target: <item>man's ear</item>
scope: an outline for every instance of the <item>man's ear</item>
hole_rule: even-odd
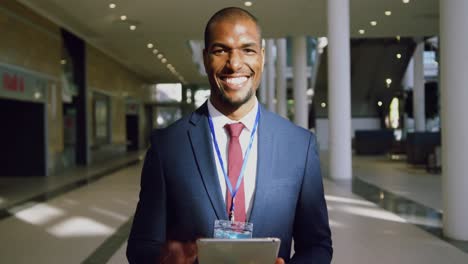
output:
[[[210,67],[207,67],[209,60],[208,55],[209,57],[209,55],[206,49],[203,49],[203,59],[205,70],[205,71],[208,75],[207,69]]]

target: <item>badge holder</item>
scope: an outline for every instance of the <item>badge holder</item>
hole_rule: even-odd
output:
[[[235,222],[227,220],[215,220],[214,233],[214,238],[227,239],[241,239],[252,238],[253,227],[253,223],[243,222]]]

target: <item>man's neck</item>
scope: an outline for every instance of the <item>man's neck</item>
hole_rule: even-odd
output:
[[[252,110],[255,105],[256,101],[256,97],[252,97],[249,101],[242,105],[238,107],[231,107],[226,105],[222,105],[217,102],[211,98],[210,97],[210,101],[215,108],[224,115],[230,119],[233,120],[237,121],[241,119],[245,116]]]

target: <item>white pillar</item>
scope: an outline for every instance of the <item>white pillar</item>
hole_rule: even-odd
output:
[[[258,93],[258,99],[261,104],[266,105],[267,90],[266,85],[266,69],[265,64],[263,69],[262,76],[262,77]],[[262,39],[262,46],[265,47],[265,39]]]
[[[293,87],[295,107],[294,117],[294,121],[297,125],[308,129],[308,105],[306,92],[307,90],[307,57],[306,36],[297,36],[292,38],[292,45],[293,47],[292,52],[293,74]]]
[[[265,105],[266,105],[267,91],[266,78],[267,72],[266,74],[266,69],[264,68],[262,75],[261,83],[259,89],[259,102]]]
[[[349,0],[328,0],[328,79],[329,121],[329,152],[330,158],[329,169],[330,177],[334,179],[343,179],[350,180],[352,177],[352,171],[351,128],[351,112],[350,79],[350,37]]]
[[[415,122],[415,132],[421,132],[426,131],[425,116],[425,91],[424,68],[424,42],[420,40],[419,41],[413,55],[414,63],[414,76],[413,99],[413,114]]]
[[[466,55],[466,47],[468,47],[468,17],[465,12],[468,8],[468,0],[451,0],[449,1],[440,1],[440,55],[441,61],[440,65],[441,95],[442,153],[442,183],[443,205],[443,229],[446,236],[455,239],[468,241],[468,203],[466,199],[466,190],[468,186],[468,157],[467,153],[468,147],[467,133],[468,129],[468,120],[466,114],[468,95],[467,85],[468,81],[468,61]]]
[[[267,39],[266,42],[265,58],[266,68],[266,79],[267,97],[266,104],[269,111],[275,112],[275,106],[274,102],[275,96],[275,63],[274,58],[275,60],[274,47],[274,40],[272,39]]]
[[[276,108],[278,114],[287,119],[287,94],[286,71],[287,65],[286,58],[287,52],[286,43],[286,39],[282,38],[276,40],[277,53],[276,68],[276,85],[277,103]]]
[[[402,81],[402,85],[405,91],[406,90],[412,90],[414,86],[414,60],[412,57],[409,62]]]

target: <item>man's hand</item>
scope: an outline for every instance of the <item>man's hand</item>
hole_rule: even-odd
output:
[[[197,257],[197,247],[195,242],[186,242],[172,241],[168,241],[165,246],[163,252],[162,257],[160,261],[161,264],[193,264]]]
[[[285,264],[284,260],[281,258],[277,258],[275,262],[275,264]]]

